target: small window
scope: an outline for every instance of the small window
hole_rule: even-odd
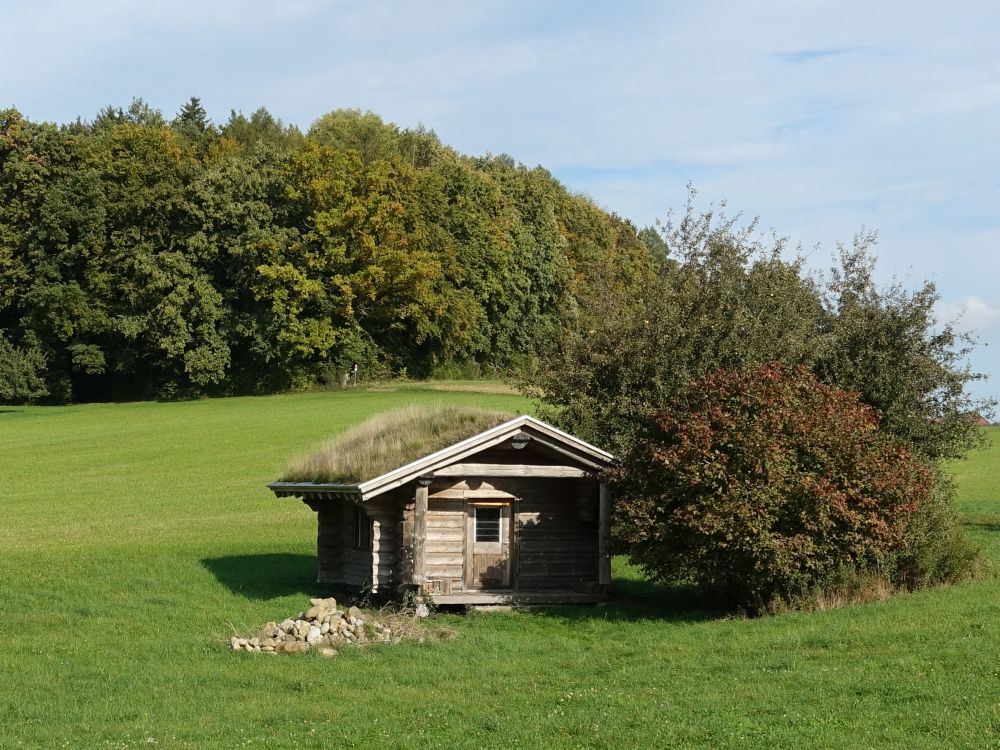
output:
[[[476,507],[475,512],[475,542],[499,542],[501,533],[501,508],[497,507]]]
[[[360,549],[370,549],[371,545],[371,519],[359,505],[354,505],[354,532],[355,546]]]

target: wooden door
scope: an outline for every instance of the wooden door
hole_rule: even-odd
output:
[[[477,502],[468,504],[465,565],[465,582],[467,590],[498,589],[509,588],[511,584],[511,502]]]

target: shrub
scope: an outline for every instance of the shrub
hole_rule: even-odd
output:
[[[17,348],[7,340],[0,331],[0,403],[20,403],[29,402],[48,394],[44,379],[46,364],[43,355],[35,348]]]
[[[692,581],[723,596],[726,602],[755,612],[814,596],[826,586],[844,590],[846,578],[869,579],[874,576],[893,585],[919,584],[957,576],[970,560],[955,554],[954,526],[945,515],[951,503],[939,494],[935,473],[910,450],[880,433],[877,413],[855,395],[823,384],[807,370],[772,364],[733,372],[718,371],[690,384],[686,394],[650,415],[625,460],[609,477],[617,500],[616,541],[655,579]]]

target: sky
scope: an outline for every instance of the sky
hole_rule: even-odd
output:
[[[567,186],[642,227],[683,208],[689,183],[697,189],[699,208],[720,202],[803,246],[814,269],[828,268],[839,243],[849,243],[862,228],[878,231],[878,279],[914,288],[929,278],[940,291],[939,317],[976,332],[979,340],[970,365],[992,378],[971,387],[978,397],[1000,394],[1000,4],[989,0],[911,0],[631,1],[603,2],[523,1],[351,2],[244,0],[0,0],[0,107],[13,106],[32,119],[61,122],[92,117],[105,105],[125,106],[139,96],[171,117],[191,95],[199,96],[215,122],[263,106],[286,122],[306,128],[320,115],[338,108],[368,109],[405,128],[423,124],[464,154],[506,153],[529,165],[542,164]]]

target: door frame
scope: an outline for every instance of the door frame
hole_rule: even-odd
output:
[[[475,507],[498,507],[507,509],[507,575],[509,583],[503,589],[517,590],[517,513],[518,499],[500,496],[495,498],[486,498],[466,499],[465,508],[465,543],[463,553],[463,583],[466,591],[485,590],[474,580],[475,512]],[[504,513],[501,509],[501,536],[503,536],[503,523]]]

